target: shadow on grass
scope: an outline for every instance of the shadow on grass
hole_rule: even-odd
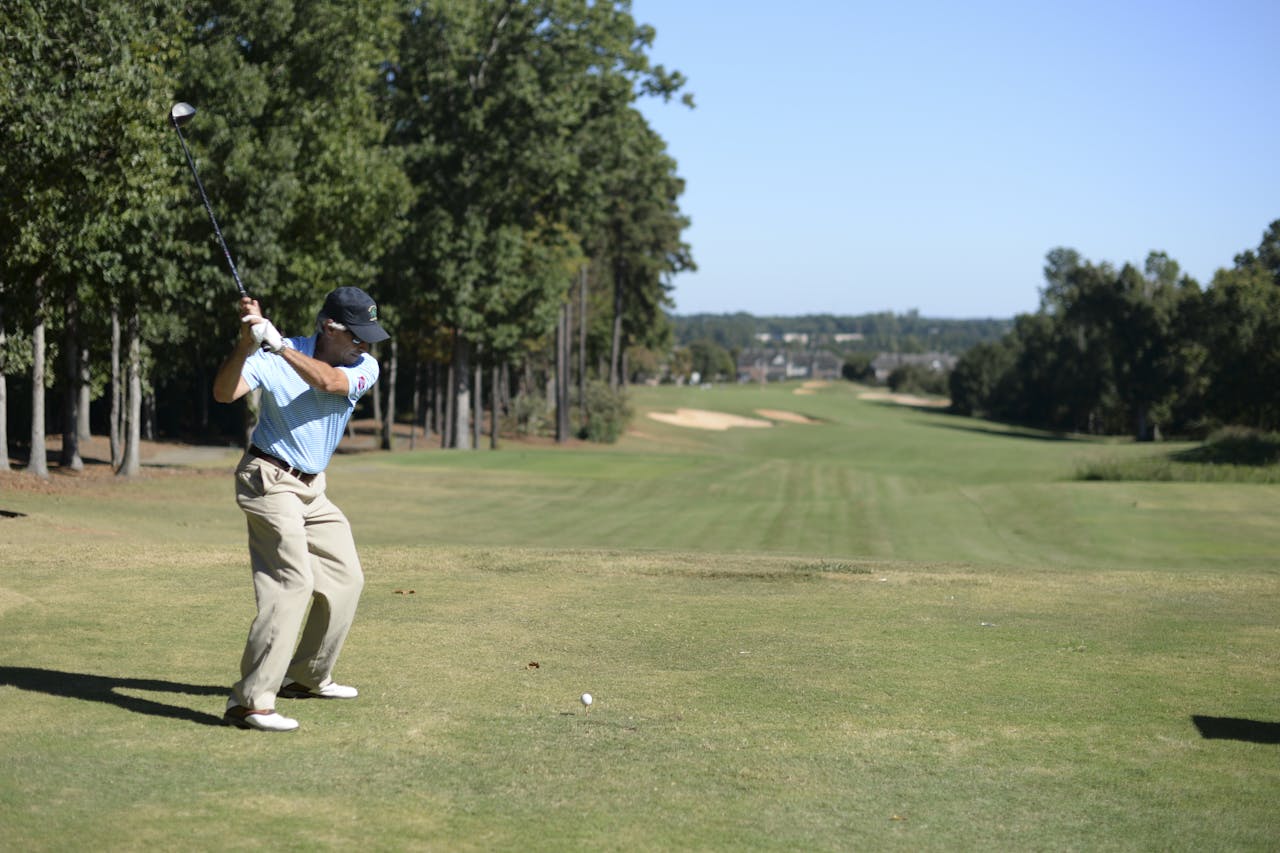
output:
[[[1203,739],[1227,739],[1262,744],[1280,744],[1280,723],[1264,722],[1246,719],[1215,717],[1193,715],[1192,720]]]
[[[1007,438],[1027,439],[1051,442],[1065,442],[1078,441],[1079,439],[1067,434],[1037,431],[1013,427],[1004,428],[979,426],[943,419],[953,417],[944,412],[938,412],[934,414],[944,415],[935,421],[934,425],[949,429]]]
[[[176,693],[204,696],[227,695],[227,687],[200,686],[153,679],[120,678],[35,668],[0,666],[0,685],[10,685],[23,690],[76,699],[108,703],[132,712],[182,720],[203,725],[223,726],[223,722],[220,717],[180,706],[172,705],[118,693],[121,689]]]
[[[1210,465],[1237,465],[1255,467],[1273,466],[1280,462],[1280,436],[1258,433],[1248,430],[1234,429],[1222,431],[1209,438],[1203,445],[1169,455],[1174,461]]]

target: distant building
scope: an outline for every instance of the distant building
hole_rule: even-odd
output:
[[[872,362],[876,380],[883,383],[896,368],[908,365],[922,365],[935,372],[945,372],[953,369],[958,360],[957,356],[946,353],[931,352],[920,354],[881,353]]]
[[[794,352],[769,348],[743,350],[736,361],[739,382],[772,382],[793,379],[823,379],[828,380],[840,378],[843,361],[840,357],[828,351],[807,352]]]

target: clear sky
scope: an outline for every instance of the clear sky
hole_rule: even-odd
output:
[[[1088,260],[1141,265],[1150,250],[1165,251],[1203,285],[1243,249],[1254,248],[1280,207],[1280,0],[954,0],[792,0],[633,0],[632,15],[657,29],[652,60],[685,73],[697,108],[647,101],[641,108],[665,140],[687,185],[680,207],[694,222],[686,234],[699,270],[675,277],[675,313],[854,314],[888,310],[942,318],[1009,317],[1038,308],[1044,255],[1057,245],[1075,248]]]

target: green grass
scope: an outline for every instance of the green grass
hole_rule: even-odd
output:
[[[241,525],[227,470],[0,494],[0,509],[27,514],[0,521],[0,849],[251,849],[630,850],[1275,849],[1280,771],[1280,715],[1277,487],[1264,485],[1076,482],[1073,472],[1090,459],[1141,455],[1136,445],[1072,441],[859,400],[847,385],[800,397],[787,388],[637,389],[634,431],[617,446],[341,456],[331,469],[330,491],[353,519],[369,582],[338,676],[363,689],[356,702],[283,702],[304,728],[278,737],[216,725],[253,608]],[[822,423],[711,434],[662,425],[642,413],[681,405],[750,414],[757,408],[803,411]],[[1253,720],[1245,739],[1202,738],[1192,717]],[[598,697],[590,716],[576,702],[583,690]]]

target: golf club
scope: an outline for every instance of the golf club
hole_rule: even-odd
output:
[[[244,297],[248,295],[241,281],[235,264],[221,232],[208,197],[198,174],[194,160],[180,127],[196,113],[195,108],[184,102],[178,102],[171,108],[170,115],[171,122],[180,141],[193,176],[219,243],[222,249],[240,295]]]

